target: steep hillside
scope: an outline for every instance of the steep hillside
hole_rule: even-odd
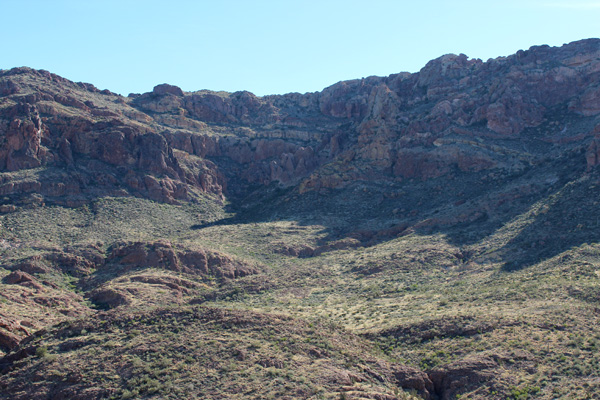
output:
[[[540,46],[485,62],[449,54],[429,62],[420,72],[340,82],[320,92],[259,97],[247,92],[187,92],[165,83],[150,92],[126,97],[24,67],[0,72],[0,356],[0,398],[288,398],[455,399],[591,398],[600,388],[597,352],[600,262],[599,226],[600,164],[600,39],[588,39],[555,48]]]

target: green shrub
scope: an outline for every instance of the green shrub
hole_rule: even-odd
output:
[[[48,348],[45,346],[41,346],[36,349],[36,353],[35,353],[37,357],[42,358],[46,357],[48,353]]]

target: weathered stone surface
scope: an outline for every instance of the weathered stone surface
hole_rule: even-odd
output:
[[[42,139],[47,133],[47,128],[44,126],[34,105],[24,104],[13,107],[8,114],[16,115],[8,124],[5,134],[5,142],[0,151],[0,170],[14,171],[22,169],[34,168],[39,166],[47,159],[46,151],[41,144]]]
[[[64,252],[53,252],[46,255],[45,258],[59,268],[61,272],[78,277],[88,276],[92,271],[98,267],[96,263],[78,255],[68,252]]]
[[[226,255],[217,252],[200,249],[186,249],[174,247],[168,242],[163,241],[148,243],[143,242],[127,243],[119,243],[113,246],[106,261],[108,265],[118,264],[130,268],[159,268],[194,275],[212,275],[219,278],[233,279],[257,273],[257,268],[237,261]]]
[[[7,284],[16,284],[28,287],[39,290],[43,288],[41,284],[32,276],[26,272],[18,270],[12,272],[3,279],[3,282]]]
[[[429,372],[428,375],[433,383],[436,392],[440,397],[441,400],[447,400],[456,398],[456,395],[470,388],[476,387],[484,382],[492,380],[496,376],[498,365],[491,357],[479,356],[474,356],[443,366],[439,367]]]
[[[161,84],[154,87],[153,92],[155,94],[159,95],[170,94],[181,97],[184,96],[184,92],[178,87],[173,85],[171,85],[164,83],[166,84]]]
[[[415,390],[424,400],[429,400],[435,392],[434,386],[429,376],[424,372],[414,368],[404,365],[394,365],[392,368],[393,375],[396,380],[396,385],[408,390]]]
[[[4,351],[11,350],[15,348],[19,344],[23,337],[30,334],[29,330],[24,327],[16,320],[12,319],[2,316],[0,316],[0,349]]]
[[[451,363],[437,367],[427,373],[433,384],[435,392],[441,400],[448,400],[457,398],[457,396],[474,389],[484,384],[501,392],[506,392],[508,387],[501,374],[503,368],[501,365],[518,362],[526,363],[530,362],[532,357],[528,352],[518,351],[513,354],[483,354],[473,355]]]
[[[88,297],[91,301],[100,306],[109,309],[124,305],[131,304],[131,300],[128,295],[118,290],[111,288],[100,288],[90,292]]]
[[[16,335],[9,332],[7,332],[0,330],[0,348],[1,348],[5,350],[11,350],[16,347],[17,347],[20,341],[20,338]]]
[[[47,273],[51,270],[43,261],[41,256],[34,256],[29,259],[25,261],[14,266],[12,269],[22,271],[29,274]]]
[[[597,166],[600,165],[600,124],[595,126],[594,130],[591,132],[590,136],[593,136],[593,138],[590,142],[586,150],[586,156],[587,167],[588,171]]]
[[[596,86],[597,87],[592,87],[585,91],[578,99],[574,101],[574,105],[573,110],[585,116],[595,116],[600,114],[600,87]]]
[[[0,83],[0,96],[6,96],[14,94],[19,92],[21,88],[20,87],[20,86],[13,81],[9,79],[6,79]]]

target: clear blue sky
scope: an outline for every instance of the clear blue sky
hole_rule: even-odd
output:
[[[48,70],[75,81],[82,81],[123,94],[151,91],[154,85],[165,82],[177,85],[188,91],[204,89],[233,91],[248,90],[259,95],[316,91],[339,81],[375,75],[387,75],[403,71],[416,72],[429,60],[448,53],[466,53],[469,57],[484,59],[505,55],[540,44],[555,46],[583,38],[600,37],[600,1],[556,0],[452,1],[430,0],[411,1],[371,0],[366,1],[340,0],[197,0],[144,1],[132,0],[0,0],[2,11],[0,69],[24,66]]]

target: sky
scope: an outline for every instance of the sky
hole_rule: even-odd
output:
[[[397,1],[387,0],[206,0],[118,0],[0,0],[0,9],[3,15],[0,32],[4,39],[0,48],[0,70],[23,66],[47,70],[71,80],[91,83],[100,88],[123,94],[149,92],[156,84],[169,83],[188,91],[205,89],[230,91],[247,90],[259,95],[318,91],[339,81],[376,75],[383,76],[404,71],[417,72],[430,60],[449,53],[463,53],[472,58],[488,59],[511,54],[534,45],[560,46],[571,41],[600,36],[600,1],[504,0],[500,1],[442,0]]]

